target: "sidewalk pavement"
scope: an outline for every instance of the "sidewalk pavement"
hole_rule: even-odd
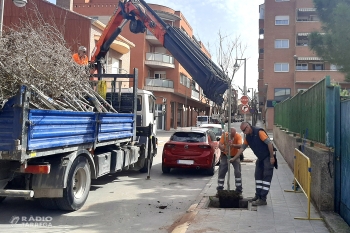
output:
[[[230,233],[234,232],[245,233],[253,233],[257,232],[262,233],[287,233],[309,233],[307,232],[323,233],[330,232],[327,228],[324,221],[320,220],[298,220],[293,217],[307,217],[307,213],[308,204],[306,196],[302,193],[284,192],[284,190],[292,190],[293,174],[291,170],[286,162],[279,152],[277,152],[278,168],[274,170],[270,191],[267,197],[267,205],[244,210],[240,209],[207,208],[208,204],[209,196],[215,196],[217,184],[217,172],[210,180],[182,220],[180,220],[183,224],[178,225],[173,231],[173,233],[180,233],[225,232]],[[254,174],[256,157],[249,147],[244,152],[246,162],[242,162],[242,172],[243,194],[244,198],[254,197],[255,193],[255,183]],[[233,168],[231,165],[230,180],[230,185],[231,189],[235,189]],[[312,204],[311,207],[311,218],[320,218],[320,215]],[[225,185],[225,189],[227,189],[227,176],[226,174]],[[272,134],[268,133],[271,139]],[[249,162],[249,160],[254,160],[254,162]]]

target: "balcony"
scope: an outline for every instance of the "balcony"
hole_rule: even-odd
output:
[[[199,101],[199,92],[195,90],[191,90],[191,98],[196,100]]]
[[[174,83],[172,80],[160,79],[149,78],[145,78],[145,83],[144,90],[155,91],[172,92],[174,92]]]
[[[302,84],[303,83],[315,83],[319,81],[325,77],[325,76],[329,75],[331,79],[331,81],[340,82],[344,82],[345,76],[345,75],[337,71],[329,70],[297,70],[295,74],[295,77],[296,83]]]
[[[158,53],[146,53],[146,58],[145,65],[146,65],[152,68],[175,68],[174,59],[171,55]]]
[[[162,45],[158,39],[147,29],[146,36],[145,38],[150,44],[155,45]]]

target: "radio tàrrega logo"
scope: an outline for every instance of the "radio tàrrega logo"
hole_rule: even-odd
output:
[[[20,217],[18,216],[12,216],[9,222],[12,224],[17,224],[20,219]]]

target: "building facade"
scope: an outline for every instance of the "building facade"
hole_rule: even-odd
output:
[[[309,49],[309,42],[308,35],[314,31],[321,31],[321,24],[312,0],[265,0],[264,4],[260,5],[259,11],[260,15],[259,20],[259,58],[258,62],[259,76],[258,82],[259,96],[259,107],[263,117],[266,121],[266,127],[269,131],[273,128],[274,120],[274,105],[279,102],[293,96],[300,91],[307,89],[328,75],[331,77],[332,82],[340,84],[342,88],[350,89],[350,85],[344,81],[345,75],[338,71],[336,66],[318,57],[314,52]]]
[[[130,71],[134,68],[138,68],[139,76],[138,88],[153,91],[157,99],[156,104],[158,130],[168,130],[179,127],[194,126],[198,115],[208,115],[210,112],[210,100],[205,98],[201,89],[192,79],[186,71],[162,45],[148,30],[144,33],[135,34],[131,33],[127,23],[121,35],[125,38],[131,41],[135,44],[135,48],[131,49],[130,58]],[[57,0],[58,5],[66,6],[71,6],[72,10],[80,14],[85,15],[98,20],[106,25],[118,5],[107,0],[74,0],[72,4],[66,0]],[[166,23],[179,28],[210,57],[208,52],[200,41],[197,41],[193,35],[193,30],[182,13],[161,5],[148,4]],[[165,115],[161,114],[165,111]]]

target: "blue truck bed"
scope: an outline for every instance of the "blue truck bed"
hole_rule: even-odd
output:
[[[21,92],[10,99],[0,111],[0,156],[6,159],[22,161],[29,158],[43,156],[56,153],[72,151],[78,149],[84,149],[95,148],[103,145],[114,144],[121,142],[127,142],[131,140],[135,132],[134,122],[135,114],[113,113],[77,112],[69,111],[45,110],[30,109],[28,100],[30,96],[30,92],[23,86]]]

